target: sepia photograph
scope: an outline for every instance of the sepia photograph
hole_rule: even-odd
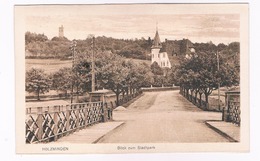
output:
[[[16,147],[17,153],[138,153],[171,152],[249,152],[249,122],[248,31],[248,4],[102,4],[96,5],[71,4],[67,5],[14,5],[14,11],[16,75]]]

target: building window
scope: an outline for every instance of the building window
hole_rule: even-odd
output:
[[[163,62],[163,66],[165,66],[165,62]]]
[[[152,54],[153,59],[154,58],[154,54]]]
[[[165,53],[163,53],[163,58],[165,58]]]

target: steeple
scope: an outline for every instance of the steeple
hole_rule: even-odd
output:
[[[152,48],[162,48],[162,47],[159,35],[158,30],[158,26],[156,21],[156,32],[153,43]]]

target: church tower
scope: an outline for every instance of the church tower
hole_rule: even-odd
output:
[[[162,49],[162,46],[159,35],[158,30],[157,24],[156,26],[156,33],[154,38],[152,47],[151,48],[151,57],[152,57],[151,61],[152,59],[151,63],[155,62],[155,60],[158,64],[159,65],[161,64],[160,59],[160,52],[159,54],[161,47]]]
[[[63,24],[60,28],[59,26],[59,37],[63,38],[64,36],[64,29]]]

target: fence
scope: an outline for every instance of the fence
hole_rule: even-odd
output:
[[[99,122],[104,122],[112,119],[112,109],[106,103],[100,102],[92,102],[90,103],[82,103],[74,104],[63,106],[41,107],[29,108],[26,109],[26,122],[25,120],[26,128],[26,143],[34,143],[54,141],[63,136],[79,130]]]
[[[127,96],[125,96],[119,99],[119,104],[117,105],[123,105],[123,104],[128,102],[134,98],[135,98],[141,94],[142,94],[142,90],[138,90],[138,91],[135,92],[137,93],[130,94]],[[115,100],[115,106],[117,102]]]
[[[185,96],[185,98],[196,106],[204,110],[208,110],[209,106],[209,105],[210,104],[205,101],[201,99],[202,100],[200,100],[194,96],[190,94],[187,94],[181,90],[180,93],[184,98]]]

